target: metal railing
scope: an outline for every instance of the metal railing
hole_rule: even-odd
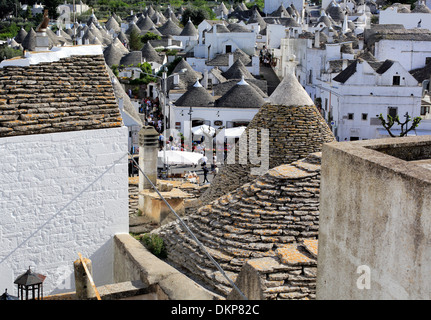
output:
[[[181,218],[170,205],[167,201],[158,190],[156,187],[143,171],[139,165],[130,153],[128,154],[132,156],[131,158],[136,166],[151,185],[152,187],[164,202],[171,212],[175,215],[179,222],[189,234],[197,244],[203,252],[210,260],[214,265],[227,280],[233,288],[244,300],[248,300],[246,296],[242,292],[235,284],[227,275],[221,267],[214,259],[205,248],[204,246],[197,238]]]

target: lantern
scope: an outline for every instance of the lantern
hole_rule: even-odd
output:
[[[18,277],[14,282],[14,283],[18,285],[18,298],[21,298],[21,300],[24,300],[24,290],[25,292],[25,300],[29,300],[29,292],[31,289],[32,295],[32,300],[36,299],[36,290],[37,292],[37,299],[39,300],[43,299],[43,281],[45,280],[46,276],[32,272],[30,268],[23,274]]]

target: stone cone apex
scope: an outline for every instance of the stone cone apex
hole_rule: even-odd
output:
[[[219,173],[213,180],[210,186],[200,198],[201,203],[205,204],[227,193],[256,178],[256,170],[269,169],[307,157],[310,153],[321,152],[323,144],[334,141],[335,137],[320,113],[311,101],[304,96],[306,92],[300,87],[297,94],[295,99],[284,100],[279,102],[288,102],[292,104],[279,104],[267,103],[261,106],[259,110],[247,127],[242,136],[246,142],[245,152],[240,152],[241,146],[240,141],[236,143],[235,148],[228,157],[233,160],[225,162]],[[256,156],[250,153],[250,146],[255,147],[260,157],[257,164],[250,163]],[[264,155],[260,154],[263,148],[267,149]],[[306,103],[306,105],[297,105],[300,103]],[[294,87],[298,85],[296,80]]]
[[[311,98],[293,74],[287,74],[274,91],[269,97],[270,103],[278,105],[293,106],[310,106],[315,105]]]

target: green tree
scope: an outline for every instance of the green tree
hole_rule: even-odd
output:
[[[7,45],[4,45],[0,46],[0,61],[4,60],[5,59],[9,59],[17,56],[21,56],[22,55],[22,51],[20,50],[13,49],[7,46]]]
[[[416,117],[412,119],[408,114],[407,112],[404,117],[407,119],[403,122],[400,122],[399,117],[400,116],[393,117],[388,114],[387,116],[387,120],[385,120],[382,114],[378,115],[383,127],[385,128],[391,137],[397,137],[392,133],[391,129],[395,123],[401,126],[401,131],[398,137],[402,137],[407,135],[407,133],[414,129],[418,127],[419,124],[422,119],[421,117]],[[412,123],[410,127],[408,127],[408,123],[412,120]]]
[[[0,18],[2,19],[8,16],[9,15],[15,15],[18,8],[19,11],[20,6],[18,1],[16,0],[0,0]]]
[[[181,23],[184,25],[186,25],[189,19],[191,20],[194,25],[198,25],[204,20],[213,19],[213,17],[209,11],[213,12],[207,7],[202,8],[200,7],[193,8],[188,8],[183,12]]]
[[[142,43],[146,43],[150,40],[160,40],[161,38],[160,36],[156,34],[151,32],[147,32],[146,34],[141,37],[141,41]]]
[[[132,51],[137,51],[141,49],[142,47],[141,36],[137,30],[132,30],[129,36],[129,44]]]

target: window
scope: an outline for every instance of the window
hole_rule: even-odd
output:
[[[421,106],[421,116],[423,116],[430,112],[430,107],[428,106]]]
[[[355,141],[359,140],[359,137],[350,137],[350,141]]]
[[[362,113],[362,120],[366,121],[368,118],[368,114],[366,113]]]
[[[348,120],[353,120],[354,118],[354,114],[353,113],[349,113],[348,116]]]
[[[232,46],[230,45],[226,45],[226,53],[228,53],[232,52]]]
[[[393,76],[393,85],[400,85],[400,76]]]
[[[388,107],[388,115],[389,115],[393,118],[395,118],[397,115],[397,107]]]

